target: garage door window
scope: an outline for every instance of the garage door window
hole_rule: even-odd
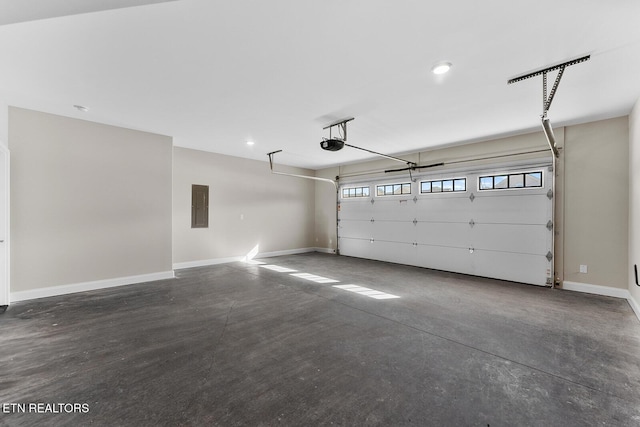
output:
[[[479,178],[479,190],[491,190],[510,189],[533,188],[539,188],[543,186],[542,175],[542,171],[534,171],[532,172],[494,175],[488,176],[483,176]]]
[[[456,179],[435,180],[431,181],[420,181],[420,193],[423,194],[435,193],[448,192],[462,192],[466,191],[466,178],[460,178]]]
[[[411,183],[401,183],[399,184],[388,184],[380,185],[376,186],[376,192],[377,196],[403,195],[411,195]]]
[[[352,187],[350,188],[343,188],[342,191],[342,197],[344,198],[367,197],[371,196],[370,195],[370,188],[368,187]]]

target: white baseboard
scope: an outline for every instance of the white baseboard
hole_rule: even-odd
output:
[[[563,281],[562,289],[564,290],[575,291],[594,294],[619,298],[626,299],[637,317],[640,321],[640,306],[627,289],[615,288],[597,285],[587,284],[577,282]]]
[[[173,271],[162,272],[139,275],[87,282],[66,285],[54,286],[29,290],[13,292],[10,293],[10,302],[16,302],[68,294],[114,287],[174,278],[175,276]]]
[[[240,256],[236,257],[232,257],[209,259],[205,260],[191,261],[178,263],[174,263],[173,266],[174,270],[206,266],[242,261],[245,257]]]
[[[629,303],[636,315],[639,321],[640,321],[640,305],[633,296],[634,295],[629,295],[631,296],[627,299]]]
[[[575,291],[613,297],[621,298],[625,299],[629,299],[631,296],[627,289],[623,289],[597,285],[588,284],[576,282],[567,281],[563,281],[562,289],[566,290]]]
[[[335,254],[336,252],[336,250],[332,248],[323,248],[317,247],[313,249],[315,250],[315,252],[331,254]]]
[[[236,262],[245,260],[246,257],[242,256],[238,256],[236,257],[231,257],[202,260],[177,263],[173,264],[174,270],[213,265]],[[326,250],[322,248],[297,248],[299,249],[295,249],[267,252],[261,252],[256,255],[254,259],[266,258],[280,256],[299,254],[313,252],[323,252]],[[330,254],[334,252],[326,252]]]
[[[316,248],[300,248],[298,249],[284,250],[280,251],[268,252],[259,252],[255,258],[264,258],[280,256],[299,254],[312,252],[316,252]]]

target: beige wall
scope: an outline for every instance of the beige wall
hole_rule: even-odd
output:
[[[556,277],[561,280],[626,289],[628,278],[627,242],[628,224],[628,185],[629,179],[627,155],[629,138],[627,116],[554,130],[558,146],[562,147],[556,170],[558,174],[556,184],[556,215],[554,229],[556,236]],[[404,155],[400,157],[423,164],[443,162],[451,167],[472,167],[484,164],[540,157],[541,153],[503,158],[490,158],[506,154],[530,151],[548,150],[548,145],[542,132],[528,134]],[[331,211],[336,198],[326,193],[318,193],[316,204],[316,222],[323,226],[316,226],[316,238],[320,244],[336,239],[335,228],[323,224],[336,220]],[[334,176],[338,174],[346,179],[358,179],[358,174],[367,171],[383,171],[387,168],[403,167],[398,163],[386,160],[376,160],[317,171],[318,176]],[[578,273],[580,264],[587,264],[588,274]],[[464,161],[485,157],[489,158],[481,161]]]
[[[628,289],[628,226],[629,204],[629,175],[628,156],[629,148],[628,116],[589,123],[566,128],[565,137],[565,191],[565,280],[582,283]],[[579,273],[580,264],[588,265],[588,274]]]
[[[9,146],[11,153],[11,292],[171,271],[171,156],[172,138],[22,109],[9,107]]]
[[[629,171],[630,177],[629,200],[630,204],[629,215],[629,290],[636,304],[636,310],[640,309],[640,287],[636,286],[633,268],[635,263],[640,269],[640,99],[636,104],[631,113],[629,127],[630,132],[629,141]],[[636,313],[640,318],[640,310]]]
[[[315,202],[315,181],[270,174],[269,163],[176,147],[174,151],[173,212],[173,252],[174,264],[190,263],[231,257],[246,256],[257,244],[261,253],[315,247],[313,239]],[[191,188],[193,184],[208,185],[210,192],[209,229],[191,229]],[[276,165],[277,171],[313,176],[313,171]]]

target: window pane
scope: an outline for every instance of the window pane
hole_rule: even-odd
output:
[[[442,181],[433,181],[431,182],[432,188],[432,192],[441,192],[442,190]]]
[[[384,186],[377,186],[377,195],[379,196],[383,196],[384,194]]]
[[[363,188],[359,187],[361,188],[356,188],[355,191],[355,196],[358,197],[362,197],[362,192]]]
[[[480,180],[480,190],[484,190],[493,189],[493,177],[481,177]]]
[[[516,174],[514,175],[509,175],[509,188],[519,188],[524,187],[524,175],[522,174]]]
[[[402,194],[411,194],[411,184],[407,183],[408,184],[402,184]]]
[[[456,179],[454,182],[454,191],[466,191],[466,179]]]
[[[392,195],[393,193],[393,186],[391,185],[386,185],[385,188],[385,195]]]
[[[494,187],[495,189],[508,188],[508,177],[505,175],[501,175],[499,176],[495,176],[494,179]]]
[[[426,193],[431,192],[431,182],[421,182],[421,193]]]
[[[402,186],[399,184],[397,184],[393,186],[393,194],[395,195],[399,195],[401,194]]]
[[[348,196],[348,188],[347,190],[346,188],[342,190],[342,194],[343,198],[349,197]]]
[[[442,191],[445,192],[452,192],[453,190],[453,180],[445,180],[443,181],[442,182]]]
[[[541,187],[542,185],[542,173],[540,172],[533,172],[531,173],[527,173],[525,177],[525,186],[528,187]]]
[[[365,187],[361,190],[363,190],[363,197],[369,197],[370,194],[369,189],[370,191],[369,187]]]

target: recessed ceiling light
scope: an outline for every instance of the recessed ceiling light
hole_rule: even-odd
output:
[[[249,146],[253,146],[255,143],[252,141],[248,141],[245,143]]]
[[[88,112],[89,110],[89,108],[81,105],[73,105],[73,107],[77,109],[79,111],[84,112]]]
[[[446,73],[449,71],[452,65],[450,62],[438,62],[432,69],[433,73],[438,75]]]

